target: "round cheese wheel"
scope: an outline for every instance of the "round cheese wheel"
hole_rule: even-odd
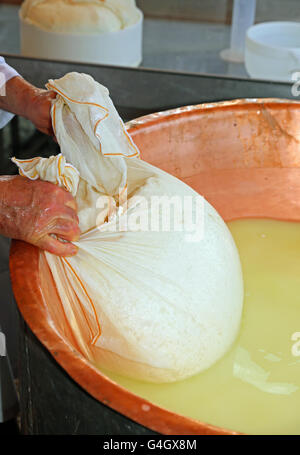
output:
[[[35,25],[47,31],[67,33],[101,33],[118,31],[136,23],[139,18],[139,11],[136,6],[135,0],[25,0],[21,7],[21,17],[27,22]]]

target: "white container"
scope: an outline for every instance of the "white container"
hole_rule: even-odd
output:
[[[142,60],[143,13],[139,10],[139,19],[137,23],[118,31],[95,34],[78,34],[49,32],[25,21],[22,17],[21,12],[19,14],[21,34],[21,54],[28,57],[43,58],[57,60],[124,66],[138,66]]]
[[[254,78],[283,81],[292,81],[294,73],[300,72],[300,22],[265,22],[253,26],[248,29],[246,38],[245,61],[246,69],[250,76]]]

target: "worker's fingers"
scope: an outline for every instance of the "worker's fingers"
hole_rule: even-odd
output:
[[[80,234],[80,230],[77,222],[62,219],[58,219],[53,227],[51,228],[50,233],[54,234],[57,236],[69,241],[75,241],[79,240]]]
[[[63,242],[55,238],[50,235],[48,235],[40,239],[40,240],[37,244],[38,247],[51,253],[58,256],[73,256],[77,253],[78,249],[76,246],[69,242]]]
[[[51,90],[49,92],[48,90],[48,95],[51,99],[55,99],[57,95],[57,93],[55,91]]]
[[[44,134],[55,137],[54,134],[52,126],[49,123],[49,127],[42,128],[40,127],[37,129]],[[56,139],[55,142],[57,142]]]
[[[58,206],[54,208],[49,212],[48,217],[48,221],[47,225],[52,229],[53,225],[54,227],[58,221],[59,220],[63,220],[66,222],[72,222],[78,225],[79,221],[78,215],[74,209],[69,207],[65,205],[61,206]]]
[[[66,206],[70,208],[76,212],[77,212],[77,207],[75,199],[72,196],[71,198],[67,198],[65,203],[65,207]]]
[[[53,199],[54,197],[55,205],[58,206],[62,205],[70,208],[77,212],[77,207],[76,202],[74,198],[70,192],[63,188],[56,186],[55,185],[55,189],[53,193],[52,194]]]

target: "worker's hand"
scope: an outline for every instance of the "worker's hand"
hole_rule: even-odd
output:
[[[35,88],[37,89],[32,91],[29,102],[28,102],[24,116],[30,120],[36,127],[40,132],[50,135],[54,135],[52,126],[51,113],[52,100],[56,98],[56,93],[52,91],[44,90]]]
[[[6,91],[5,96],[0,96],[0,109],[2,109],[22,116],[30,120],[35,125],[37,129],[46,134],[55,136],[52,128],[51,113],[52,100],[56,97],[56,93],[52,91],[49,91],[37,88],[23,79],[22,77],[16,76],[7,82],[5,87]]]
[[[25,241],[37,246],[59,256],[71,256],[77,253],[77,247],[70,242],[78,240],[80,233],[76,211],[76,204],[74,199],[70,193],[63,189],[51,183],[39,180],[33,181],[21,176],[2,176],[0,179],[0,234],[8,237]],[[60,241],[56,237],[66,240],[67,242]]]

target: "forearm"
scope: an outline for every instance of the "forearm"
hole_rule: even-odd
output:
[[[18,211],[20,204],[16,200],[16,196],[14,189],[14,181],[20,177],[16,176],[0,176],[0,234],[7,237],[11,236],[15,238],[18,237],[15,231],[15,227],[17,227],[15,212]],[[26,190],[22,194],[26,199]],[[13,231],[13,235],[9,234]]]
[[[5,96],[0,96],[0,110],[6,111],[15,114],[19,115],[28,119],[35,125],[37,129],[46,134],[53,135],[51,113],[52,100],[56,97],[56,93],[38,88],[29,83],[22,78],[17,76],[9,80],[6,84],[6,92]]]
[[[5,88],[5,95],[0,97],[0,109],[25,117],[29,116],[28,115],[28,109],[33,100],[37,93],[38,89],[37,89],[29,83],[19,76],[15,76],[6,83]]]

